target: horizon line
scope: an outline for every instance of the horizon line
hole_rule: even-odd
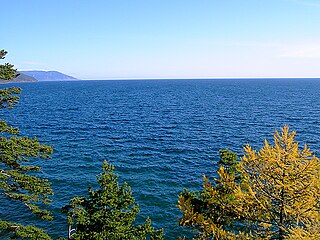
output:
[[[106,78],[102,79],[86,78],[82,79],[80,78],[76,78],[79,80],[86,80],[91,81],[98,80],[96,81],[111,80],[191,80],[204,79],[210,80],[210,79],[214,80],[225,79],[320,79],[320,75],[319,77],[162,77],[164,78],[158,77],[149,77],[151,78],[144,77],[138,78],[140,77],[134,78],[127,78],[123,77],[115,78]]]

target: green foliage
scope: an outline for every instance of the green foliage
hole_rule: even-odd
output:
[[[6,221],[0,220],[0,229],[2,229],[2,232],[7,233],[11,233],[12,231],[11,238],[14,239],[31,239],[37,240],[39,239],[44,240],[48,240],[52,239],[47,235],[47,233],[40,229],[36,227],[32,226],[26,226],[19,224],[11,223]]]
[[[229,174],[234,173],[234,175],[237,171],[238,165],[238,155],[227,149],[223,150],[219,150],[220,158],[219,164],[225,168],[231,173]]]
[[[234,210],[234,208],[236,197],[234,193],[234,189],[239,188],[241,184],[240,183],[241,175],[239,171],[238,155],[227,149],[220,151],[220,167],[218,171],[219,178],[215,178],[213,183],[205,175],[204,177],[203,190],[196,192],[190,192],[186,189],[179,196],[178,206],[183,213],[183,215],[179,222],[181,226],[184,226],[192,230],[195,234],[194,239],[209,239],[213,238],[218,239],[233,239],[235,234],[227,230],[231,228],[240,228],[240,224],[238,227],[239,218]],[[248,236],[239,232],[244,239]]]
[[[134,199],[130,188],[125,182],[121,185],[117,182],[118,176],[114,174],[114,166],[109,164],[105,161],[102,167],[103,171],[97,178],[100,187],[97,191],[89,188],[89,197],[76,197],[70,200],[70,204],[63,209],[63,211],[68,212],[68,221],[70,226],[69,230],[70,230],[71,239],[82,239],[84,240],[105,239],[163,239],[163,235],[162,230],[155,231],[155,230],[151,225],[151,220],[148,218],[143,225],[134,225],[135,218],[139,212],[139,208]],[[73,225],[76,229],[70,229]]]
[[[0,65],[0,79],[7,80],[13,79],[14,78],[18,76],[16,70],[12,64],[6,63]],[[0,50],[0,59],[4,59],[7,52],[4,50]]]
[[[39,217],[44,220],[52,220],[52,216],[50,212],[41,208],[41,205],[47,205],[51,202],[50,197],[53,193],[49,181],[36,176],[35,173],[42,169],[38,166],[34,166],[29,162],[34,158],[49,158],[52,151],[52,147],[40,144],[36,138],[31,138],[19,135],[19,129],[8,125],[3,119],[0,122],[0,193],[1,195],[17,204],[23,204],[30,211]],[[8,236],[25,239],[51,239],[44,231],[33,226],[24,226],[20,224],[13,223],[3,220],[0,213],[0,236]],[[0,108],[5,109],[12,109],[18,102],[21,89],[12,87],[0,90]],[[7,68],[0,65],[0,78],[9,79],[15,75],[15,71],[12,67]],[[6,53],[3,49],[0,52],[0,59],[3,59]]]
[[[14,105],[18,104],[19,96],[18,96],[21,92],[21,88],[11,87],[10,88],[0,89],[0,107],[1,109],[5,108],[12,109]]]
[[[270,145],[267,141],[259,151],[254,150],[248,145],[244,147],[244,155],[238,163],[234,154],[227,151],[220,151],[221,165],[218,171],[219,178],[214,179],[213,183],[204,176],[203,190],[199,192],[189,192],[185,190],[179,197],[179,207],[183,213],[180,224],[189,228],[196,232],[195,239],[320,239],[320,161],[306,146],[300,151],[298,143],[294,141],[295,132],[289,132],[289,127],[285,126],[281,132],[276,131],[274,135],[274,145]]]

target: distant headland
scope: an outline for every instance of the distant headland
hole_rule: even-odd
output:
[[[7,81],[1,80],[1,83],[14,82],[33,82],[52,81],[67,81],[78,80],[78,79],[69,75],[67,75],[57,71],[45,71],[33,70],[31,71],[18,71],[19,76],[11,80]]]

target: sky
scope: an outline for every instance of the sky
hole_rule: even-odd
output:
[[[320,0],[27,0],[1,1],[0,48],[9,51],[5,61],[14,64],[18,70],[57,70],[81,79],[121,79],[144,78],[215,78],[296,77],[320,77]]]

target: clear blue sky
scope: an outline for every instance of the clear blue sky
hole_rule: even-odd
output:
[[[1,2],[0,41],[0,48],[9,51],[6,61],[12,63],[20,70],[57,70],[82,79],[143,78],[252,77],[320,77],[320,0],[27,0],[10,0]]]

